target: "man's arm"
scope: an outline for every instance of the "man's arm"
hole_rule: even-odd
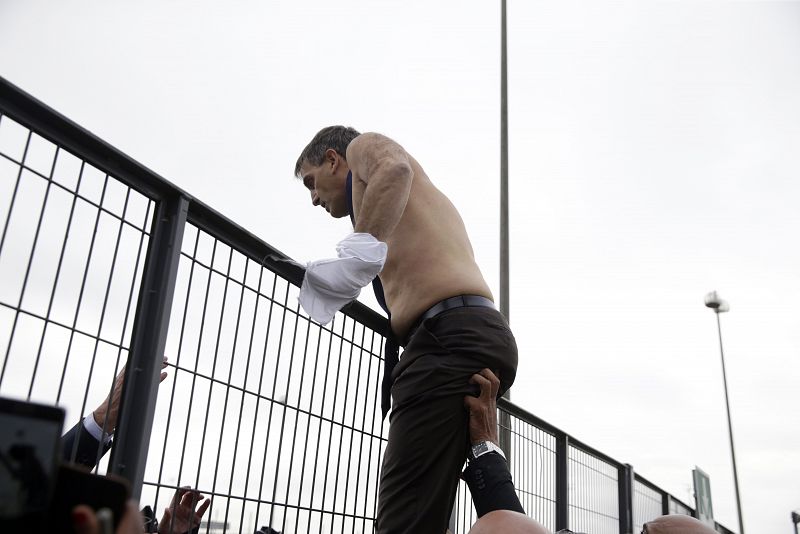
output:
[[[499,378],[488,369],[484,369],[470,378],[470,383],[478,386],[480,395],[476,397],[470,396],[465,397],[464,404],[469,413],[469,431],[471,444],[474,445],[483,441],[487,441],[499,446],[498,435],[497,412],[496,399],[500,384]]]
[[[347,148],[346,159],[354,176],[366,184],[354,232],[372,234],[377,240],[385,242],[394,231],[405,209],[409,196],[414,173],[407,153],[399,144],[381,134],[373,133],[365,133],[354,139]]]
[[[103,433],[108,434],[112,434],[116,428],[121,398],[122,391],[125,379],[125,366],[116,377],[114,383],[108,396],[92,413],[94,420]],[[161,371],[159,384],[164,381],[167,376],[167,372]],[[162,369],[166,368],[168,358],[163,355],[162,364]]]
[[[472,459],[462,474],[470,489],[477,514],[481,517],[495,510],[507,510],[525,514],[515,490],[505,457],[497,452],[489,452]],[[469,413],[469,426],[470,440],[473,446],[486,441],[498,445],[498,438],[496,412],[496,398],[500,382],[496,375],[488,369],[483,369],[480,373],[473,375],[469,382],[479,386],[480,392],[479,397],[467,396],[463,402]]]
[[[90,469],[94,468],[101,457],[106,453],[111,446],[110,442],[106,441],[101,444],[101,440],[97,438],[88,431],[83,420],[81,420],[66,433],[61,438],[61,446],[62,460],[66,462],[72,461],[73,453],[75,456],[74,462]]]
[[[110,392],[106,399],[90,414],[83,419],[66,433],[61,439],[62,459],[67,462],[71,461],[74,453],[76,463],[93,469],[102,457],[111,447],[111,437],[116,427],[122,390],[125,378],[125,366],[116,377]],[[162,371],[159,382],[163,382],[168,373]],[[162,362],[162,370],[168,364],[166,355]]]

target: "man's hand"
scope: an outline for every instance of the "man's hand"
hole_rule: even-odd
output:
[[[159,522],[158,529],[159,534],[181,534],[189,532],[200,525],[203,515],[211,503],[211,499],[207,498],[203,500],[203,495],[198,491],[187,486],[178,488],[173,497],[171,505],[164,512],[163,516]],[[203,501],[197,510],[194,509],[201,500]]]
[[[116,426],[119,411],[119,407],[125,376],[125,366],[117,376],[111,392],[107,398],[94,410],[93,415],[96,423],[107,433],[113,432]],[[160,382],[163,382],[167,376],[167,372],[161,371]],[[162,369],[167,366],[167,357],[163,356]]]
[[[496,375],[488,369],[484,369],[471,377],[470,383],[480,386],[480,396],[476,397],[469,395],[464,398],[464,405],[469,411],[469,428],[471,444],[475,444],[484,441],[489,441],[499,446],[498,438],[496,397],[499,389],[500,382]]]

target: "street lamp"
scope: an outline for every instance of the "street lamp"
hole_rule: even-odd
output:
[[[740,534],[744,534],[743,519],[741,507],[740,496],[736,463],[730,411],[724,356],[720,323],[719,314],[730,311],[730,307],[727,301],[719,298],[716,291],[712,291],[705,296],[705,306],[714,310],[717,320],[722,368],[724,390],[731,452],[738,516]]]

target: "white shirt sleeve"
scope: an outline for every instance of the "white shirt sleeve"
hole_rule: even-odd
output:
[[[93,413],[90,413],[84,418],[83,422],[84,428],[97,440],[107,444],[111,441],[113,433],[104,433],[102,428],[97,423],[94,418]]]
[[[378,240],[369,233],[352,233],[337,244],[337,258],[318,260],[307,263],[305,276],[300,290],[299,301],[305,311],[315,320],[322,324],[329,323],[337,311],[349,302],[358,297],[361,289],[372,281],[380,272],[384,265],[388,250],[387,244]]]

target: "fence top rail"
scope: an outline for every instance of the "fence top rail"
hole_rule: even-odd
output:
[[[658,487],[658,486],[639,474],[635,472],[635,480],[645,486],[655,491],[664,493],[664,491]]]
[[[297,286],[301,286],[305,267],[289,262],[290,258],[275,248],[145,166],[106,142],[0,76],[0,111],[42,137],[71,152],[103,172],[112,176],[127,186],[156,201],[179,196],[190,200],[187,221],[210,234],[223,240],[239,251]],[[387,319],[362,303],[354,302],[344,308],[343,312],[384,336],[388,334],[389,328]]]
[[[178,194],[194,201],[193,197],[140,163],[123,153],[106,142],[0,76],[0,103],[3,113],[39,135],[77,155],[92,165],[114,177],[126,185],[157,201],[169,195]]]

